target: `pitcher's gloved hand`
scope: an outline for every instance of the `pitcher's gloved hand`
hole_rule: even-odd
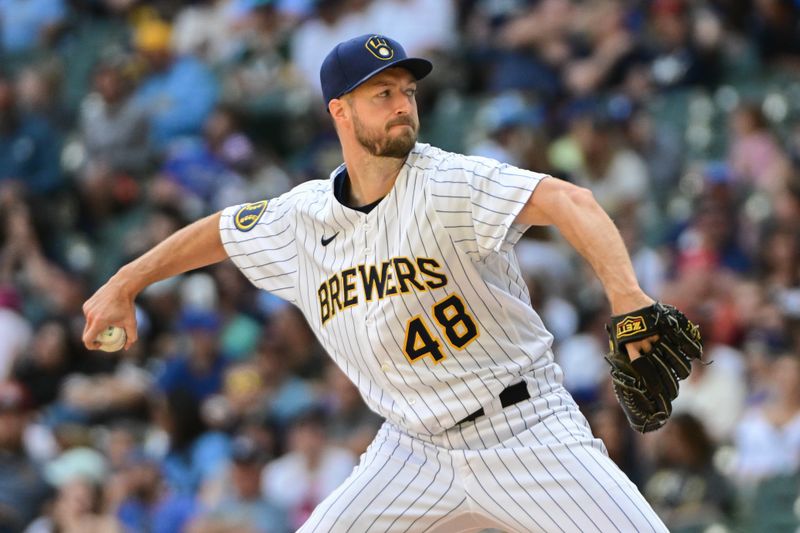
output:
[[[692,360],[702,358],[702,345],[698,328],[673,306],[657,302],[652,305],[623,315],[613,316],[607,329],[610,339],[610,353],[605,357],[611,366],[611,374],[614,390],[632,428],[643,433],[663,427],[672,412],[672,402],[678,395],[678,381],[690,376]],[[624,346],[628,343],[654,337],[651,349],[632,362]]]

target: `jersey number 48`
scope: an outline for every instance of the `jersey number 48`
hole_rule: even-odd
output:
[[[462,350],[471,342],[479,336],[479,331],[477,325],[459,296],[454,293],[435,304],[432,308],[432,316],[442,332],[442,336],[453,349]],[[446,357],[441,348],[441,344],[436,335],[431,332],[421,315],[416,315],[407,322],[404,346],[405,355],[412,363],[426,356],[430,356],[436,364]]]

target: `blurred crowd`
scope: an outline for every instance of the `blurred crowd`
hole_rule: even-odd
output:
[[[421,140],[448,149],[497,159],[587,186],[619,225],[644,291],[684,310],[701,327],[707,356],[682,386],[671,423],[655,434],[634,435],[611,393],[605,361],[607,305],[600,285],[586,264],[549,228],[533,228],[516,248],[536,308],[555,337],[555,352],[566,383],[614,460],[636,483],[672,531],[796,531],[800,476],[800,0],[306,0],[0,0],[0,532],[106,532],[279,533],[296,529],[323,498],[345,479],[383,421],[366,409],[356,389],[326,357],[297,309],[250,286],[230,262],[154,284],[137,299],[139,343],[115,355],[82,348],[82,302],[118,268],[192,220],[231,204],[273,197],[308,179],[326,178],[342,157],[321,97],[317,68],[335,43],[365,32],[384,33],[403,43],[409,54],[431,58],[436,68],[419,88]]]

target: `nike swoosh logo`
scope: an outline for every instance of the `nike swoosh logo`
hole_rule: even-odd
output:
[[[323,235],[320,242],[321,242],[322,246],[326,246],[337,236],[339,232],[338,232],[327,238]]]

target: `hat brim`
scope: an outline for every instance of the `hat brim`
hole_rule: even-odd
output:
[[[419,58],[406,58],[385,64],[379,68],[374,70],[359,80],[353,83],[338,95],[334,98],[339,98],[345,94],[349,93],[368,80],[378,74],[388,69],[397,67],[404,68],[410,72],[414,76],[416,80],[420,80],[426,77],[433,70],[433,66],[431,62],[425,59]]]

